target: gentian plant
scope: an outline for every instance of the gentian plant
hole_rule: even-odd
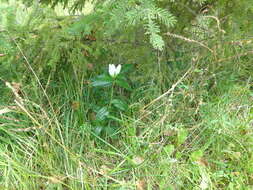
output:
[[[110,64],[109,65],[107,72],[94,78],[91,84],[94,89],[98,97],[100,97],[98,103],[101,105],[96,105],[93,110],[96,114],[95,120],[92,123],[95,134],[99,136],[104,136],[114,138],[118,137],[117,133],[120,128],[121,121],[121,117],[122,113],[126,113],[128,109],[128,105],[122,92],[123,91],[131,91],[131,88],[125,76],[128,69],[129,71],[129,65],[126,66]]]

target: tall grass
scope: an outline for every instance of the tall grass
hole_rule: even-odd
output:
[[[143,117],[142,113],[134,111],[132,116],[122,115],[121,122],[120,138],[116,140],[106,140],[96,135],[92,130],[92,126],[87,119],[87,101],[90,95],[81,82],[71,81],[67,76],[57,94],[49,97],[54,105],[54,111],[47,105],[38,105],[33,101],[41,98],[42,91],[37,93],[39,97],[32,97],[26,96],[22,97],[23,103],[17,101],[11,105],[2,107],[9,107],[10,113],[1,114],[1,143],[0,164],[2,176],[1,185],[3,189],[125,189],[202,189],[206,186],[210,189],[250,189],[252,182],[252,118],[252,93],[249,85],[231,85],[228,91],[219,95],[209,95],[209,100],[202,103],[196,107],[192,108],[179,97],[191,93],[191,89],[177,90],[177,94],[169,99],[165,98],[148,112],[148,116]],[[131,104],[135,107],[138,100],[133,99]],[[73,107],[72,102],[78,102],[78,107]],[[141,101],[137,107],[143,107]]]
[[[234,59],[234,49],[226,46],[217,50],[218,58],[209,52],[202,57],[196,58],[195,53],[184,54],[179,58],[174,59],[169,63],[161,62],[155,63],[154,59],[146,64],[136,66],[130,75],[132,88],[132,92],[126,92],[120,88],[116,88],[117,96],[128,100],[129,111],[117,113],[117,122],[121,125],[114,138],[98,135],[94,129],[94,113],[92,108],[108,97],[107,88],[96,89],[89,85],[95,75],[98,75],[107,70],[107,65],[103,64],[97,66],[89,75],[78,70],[78,66],[69,72],[62,70],[54,76],[48,75],[39,75],[40,71],[35,69],[25,51],[14,38],[14,45],[25,64],[25,71],[31,73],[28,78],[19,78],[14,84],[7,72],[1,76],[0,123],[0,189],[13,190],[42,190],[119,189],[135,189],[139,190],[150,189],[174,190],[181,189],[242,189],[249,190],[253,188],[253,157],[252,150],[253,146],[252,127],[253,122],[252,63],[252,55],[239,55]],[[222,60],[224,53],[228,59]],[[144,62],[148,57],[143,57]],[[19,72],[14,75],[20,76]],[[186,48],[192,45],[187,44]]]

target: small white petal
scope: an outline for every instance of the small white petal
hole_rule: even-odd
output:
[[[114,64],[109,64],[109,72],[110,76],[114,77],[115,75],[115,71],[116,69]]]
[[[121,65],[119,64],[116,68],[115,74],[118,75],[120,73],[121,69]]]
[[[109,73],[111,77],[115,77],[120,73],[121,69],[121,65],[118,65],[117,67],[113,64],[109,64]]]

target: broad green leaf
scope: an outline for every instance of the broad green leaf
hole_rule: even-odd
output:
[[[105,119],[109,114],[109,112],[107,108],[105,107],[101,107],[103,108],[99,109],[96,115],[96,120],[101,121]]]
[[[126,90],[131,90],[131,88],[129,84],[124,80],[121,79],[123,78],[117,78],[117,80],[115,82],[116,84],[123,88],[128,89]]]
[[[111,82],[105,81],[94,81],[90,84],[94,87],[106,87],[111,85]]]
[[[191,160],[194,161],[200,160],[200,159],[203,155],[203,151],[202,150],[198,150],[193,152],[192,153],[190,156]]]
[[[169,156],[173,153],[175,149],[174,145],[171,144],[166,146],[165,145],[164,150],[167,154]]]
[[[124,102],[121,100],[117,99],[113,99],[111,103],[117,108],[123,111],[126,111],[128,109],[128,105]]]
[[[104,87],[109,86],[111,85],[113,81],[111,77],[107,75],[99,75],[98,77],[94,78],[91,84],[93,87]]]
[[[102,126],[96,126],[94,132],[97,136],[101,136],[100,135],[104,127]]]

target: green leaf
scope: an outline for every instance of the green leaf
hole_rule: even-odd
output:
[[[117,139],[118,135],[117,137],[117,131],[118,131],[117,127],[115,127],[107,126],[106,128],[105,126],[105,131],[108,137],[115,139]]]
[[[134,65],[132,64],[123,64],[122,67],[121,74],[129,72],[134,69]]]
[[[168,156],[169,156],[173,153],[175,149],[174,145],[171,144],[166,146],[165,145],[164,150]]]
[[[178,159],[181,159],[183,155],[183,153],[179,151],[177,151],[175,156],[177,160]]]
[[[102,131],[104,127],[102,126],[96,126],[94,132],[97,136],[100,136]]]
[[[105,107],[101,107],[103,108],[99,109],[96,115],[96,120],[101,121],[105,119],[106,119],[109,114],[109,112],[107,108]]]
[[[96,77],[91,84],[93,87],[106,87],[111,85],[113,81],[111,77],[107,75],[101,75],[97,77]]]
[[[131,90],[131,88],[129,84],[124,80],[121,79],[123,78],[117,78],[117,80],[115,82],[116,84],[123,88],[128,89],[126,90]]]
[[[196,161],[200,160],[201,157],[203,157],[203,151],[201,150],[196,150],[198,151],[194,151],[191,155],[190,157],[192,161]]]
[[[94,87],[104,87],[109,86],[112,84],[110,82],[104,81],[95,81],[90,84]]]
[[[122,120],[112,115],[108,115],[107,118],[115,121],[120,122],[118,123],[122,122]]]
[[[117,99],[113,99],[111,103],[117,108],[123,111],[126,111],[128,109],[128,105],[124,102],[121,100]]]
[[[185,129],[181,129],[178,131],[177,140],[178,145],[180,145],[184,143],[187,138],[188,134],[188,131]]]

